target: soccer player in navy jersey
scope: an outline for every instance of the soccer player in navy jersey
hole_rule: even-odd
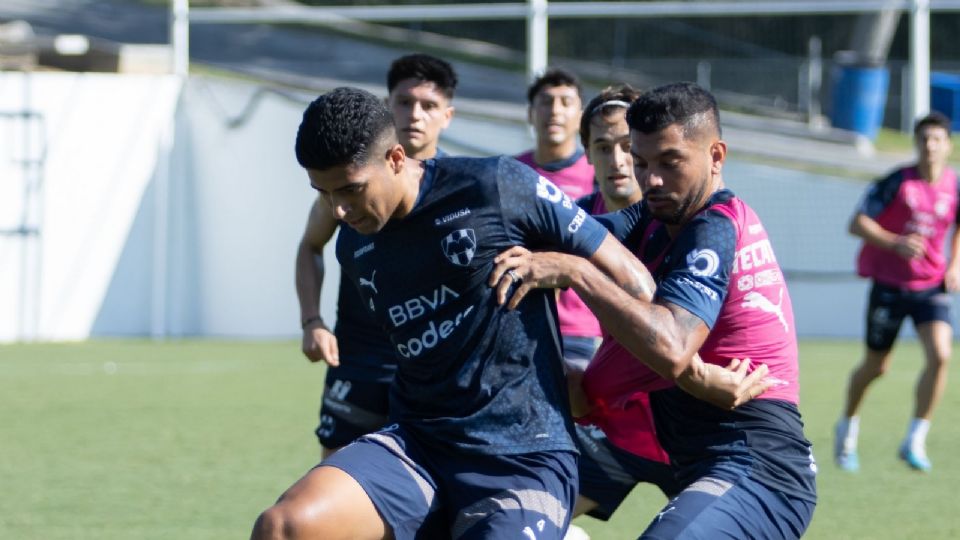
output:
[[[386,335],[374,322],[353,284],[343,278],[339,283],[337,323],[332,333],[319,315],[320,296],[324,273],[322,252],[339,225],[330,208],[318,198],[312,206],[296,258],[296,286],[303,332],[302,351],[311,362],[328,361],[331,365],[327,371],[316,432],[324,457],[358,437],[381,428],[387,423],[388,388],[396,368],[395,352]],[[440,133],[450,124],[454,110],[451,104],[457,83],[456,73],[447,61],[425,54],[410,54],[393,60],[387,75],[388,104],[397,127],[397,137],[409,157],[420,160],[433,158],[444,153],[437,146]],[[342,353],[345,362],[339,362]]]
[[[512,307],[533,287],[569,286],[578,292],[614,339],[604,341],[583,377],[583,388],[592,407],[615,408],[636,391],[647,391],[658,438],[685,488],[656,515],[641,539],[690,539],[799,538],[810,524],[816,502],[815,465],[799,412],[799,377],[797,345],[789,294],[764,227],[750,207],[724,187],[722,171],[727,149],[721,137],[719,114],[713,95],[693,83],[676,83],[649,90],[632,103],[627,115],[634,168],[645,199],[625,210],[599,218],[646,266],[656,280],[656,297],[651,301],[626,294],[583,258],[561,253],[533,253],[519,246],[500,254],[491,284],[510,271],[520,276],[522,283],[511,292],[499,283],[498,299]],[[771,384],[753,400],[735,408],[717,408],[688,390],[683,374],[693,369],[698,354],[706,366],[727,364],[731,357],[751,359],[769,368]]]
[[[487,281],[498,253],[512,245],[558,249],[588,258],[609,279],[638,297],[651,296],[651,278],[625,248],[548,181],[511,158],[445,158],[420,162],[406,157],[388,109],[369,92],[342,87],[318,98],[306,108],[297,136],[296,155],[313,185],[338,219],[346,223],[337,240],[337,254],[344,276],[356,285],[363,300],[394,345],[399,363],[390,391],[390,427],[355,440],[307,473],[256,519],[252,538],[563,538],[577,491],[576,454],[564,381],[553,291],[533,291],[513,311],[502,308]],[[723,401],[742,401],[754,394],[759,381],[746,373],[705,367],[689,381],[706,396]],[[507,272],[502,279],[504,286],[519,285],[519,277]]]

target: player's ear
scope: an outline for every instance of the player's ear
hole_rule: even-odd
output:
[[[388,165],[395,174],[398,174],[403,168],[406,156],[404,148],[399,143],[395,143],[387,148],[385,156]]]
[[[711,164],[711,173],[717,175],[721,173],[727,150],[726,142],[718,139],[712,143],[710,148]]]
[[[452,105],[445,108],[444,114],[444,120],[442,125],[442,129],[448,128],[454,115],[455,109]]]

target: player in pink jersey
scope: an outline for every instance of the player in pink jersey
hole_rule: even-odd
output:
[[[905,316],[912,318],[925,352],[926,364],[917,381],[913,417],[899,449],[899,457],[915,470],[930,471],[931,463],[926,452],[926,438],[933,412],[943,393],[946,384],[952,336],[949,292],[960,290],[960,235],[957,228],[958,183],[956,174],[946,163],[952,148],[950,137],[950,120],[940,113],[932,113],[916,122],[914,133],[919,158],[915,165],[899,169],[872,185],[850,223],[849,232],[865,240],[858,259],[858,273],[873,280],[867,312],[866,352],[862,362],[851,372],[843,414],[836,426],[835,459],[841,469],[852,472],[859,470],[857,440],[859,429],[859,410],[869,385],[884,373],[890,361],[892,348]],[[944,251],[947,232],[953,226],[949,264]]]
[[[645,264],[658,288],[652,301],[633,296],[603,277],[584,259],[556,253],[532,253],[516,247],[498,256],[498,271],[512,270],[524,278],[518,294],[533,286],[570,286],[580,294],[615,340],[602,345],[583,378],[588,398],[595,407],[618,407],[638,390],[648,391],[657,435],[685,489],[656,516],[641,538],[799,538],[809,525],[816,504],[815,465],[799,412],[797,344],[789,295],[766,232],[753,210],[724,187],[722,171],[727,149],[721,137],[718,111],[713,95],[693,83],[678,83],[652,89],[639,97],[627,112],[634,166],[645,200],[620,212],[597,218]],[[731,358],[745,356],[760,364],[753,374],[770,372],[762,396],[752,389],[747,403],[719,401],[711,391],[688,384],[698,370],[726,365]],[[739,367],[750,368],[746,360]]]
[[[577,138],[581,120],[581,86],[575,75],[563,69],[556,68],[548,70],[528,87],[528,119],[535,132],[536,147],[532,150],[516,156],[519,161],[528,165],[552,182],[573,200],[594,192],[594,170],[583,149],[579,148]],[[591,312],[573,291],[562,291],[557,302],[560,330],[563,337],[564,359],[567,364],[578,366],[581,370],[593,355],[599,342],[600,330],[599,324]]]

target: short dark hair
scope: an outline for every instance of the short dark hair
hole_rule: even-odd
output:
[[[952,136],[952,121],[945,115],[937,111],[933,111],[916,121],[914,126],[913,133],[915,138],[923,128],[930,126],[942,127],[946,132],[948,136]]]
[[[585,106],[580,123],[580,136],[583,147],[588,149],[590,137],[590,123],[597,114],[605,115],[616,108],[628,109],[630,104],[640,95],[640,91],[627,84],[620,85],[610,86],[604,89]]]
[[[388,92],[392,92],[401,81],[408,79],[413,79],[423,82],[432,82],[445,95],[448,100],[452,100],[458,81],[457,76],[453,68],[448,62],[431,55],[418,53],[401,56],[393,61],[387,75],[387,84]]]
[[[369,159],[371,151],[377,148],[379,143],[387,137],[396,137],[393,118],[383,101],[367,91],[349,87],[340,87],[319,97],[309,104],[305,111],[296,137],[295,148],[297,160],[303,168],[322,170],[345,165],[365,165]]]
[[[532,84],[528,87],[527,94],[528,103],[532,105],[535,97],[544,87],[568,86],[576,88],[578,95],[582,95],[582,88],[579,80],[575,74],[561,68],[550,68],[534,80]]]
[[[708,128],[714,131],[717,136],[721,136],[721,130],[718,107],[714,96],[707,90],[691,82],[678,82],[657,87],[642,93],[628,110],[627,119],[630,128],[647,134],[656,132],[674,124],[680,124],[684,137],[690,137],[703,128]]]

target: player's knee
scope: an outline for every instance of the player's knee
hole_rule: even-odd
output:
[[[939,354],[934,354],[927,358],[927,362],[928,366],[932,369],[939,370],[944,370],[949,367],[950,359],[950,354],[941,354],[937,353]]]
[[[286,540],[300,538],[298,532],[305,529],[303,516],[283,505],[279,504],[270,507],[260,514],[255,523],[251,540]]]

